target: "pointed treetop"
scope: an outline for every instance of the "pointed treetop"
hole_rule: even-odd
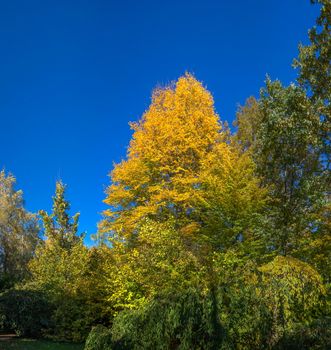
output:
[[[61,180],[56,182],[55,194],[53,197],[53,203],[52,214],[48,214],[48,213],[44,211],[40,211],[40,212],[45,230],[45,234],[48,240],[52,242],[57,242],[61,247],[70,249],[74,244],[81,241],[81,236],[77,235],[78,227],[79,213],[77,213],[71,217],[69,213],[70,209],[70,203],[65,199],[65,195],[66,185],[65,186]]]

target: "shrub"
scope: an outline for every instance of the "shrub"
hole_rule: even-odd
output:
[[[98,326],[93,327],[87,338],[84,350],[110,350],[112,349],[111,342],[111,333],[110,329],[106,328],[107,327],[100,325],[96,325]]]
[[[171,294],[160,296],[147,305],[136,310],[124,311],[119,314],[115,319],[112,329],[113,345],[113,349],[151,349],[155,350],[172,349],[188,350],[193,349],[212,349],[219,348],[222,338],[222,331],[218,319],[218,314],[216,298],[211,294],[206,296],[200,295],[196,290],[191,290],[180,294]]]
[[[281,338],[279,342],[275,345],[274,349],[277,350],[326,350],[331,348],[331,317],[323,317],[314,321],[308,325],[299,324]]]
[[[1,294],[0,299],[0,313],[2,321],[2,327],[3,329],[15,331],[16,334],[20,336],[30,336],[37,337],[41,335],[44,329],[50,326],[52,310],[52,307],[45,297],[43,293],[30,290],[9,290]]]

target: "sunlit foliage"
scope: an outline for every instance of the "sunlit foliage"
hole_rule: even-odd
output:
[[[24,207],[23,192],[19,190],[15,190],[15,184],[16,180],[14,176],[10,174],[6,175],[5,171],[1,171],[0,174],[0,290],[13,286],[13,284],[20,281],[27,276],[27,264],[32,257],[36,246],[39,240],[39,229],[36,215],[28,212]]]
[[[8,328],[20,335],[49,337],[60,340],[83,341],[88,336],[85,350],[164,349],[192,350],[197,349],[244,350],[331,349],[331,292],[330,121],[330,54],[331,0],[316,0],[322,9],[315,28],[309,32],[310,45],[299,47],[299,57],[295,64],[300,70],[297,84],[287,86],[267,78],[258,98],[250,97],[244,106],[239,107],[233,131],[218,118],[211,93],[192,75],[187,73],[169,86],[154,89],[150,105],[140,120],[131,124],[133,131],[126,158],[114,166],[104,201],[108,206],[99,225],[98,244],[93,247],[86,247],[78,229],[79,214],[70,215],[70,202],[65,199],[65,184],[56,182],[52,213],[39,212],[43,228],[43,240],[38,240],[37,216],[24,210],[22,192],[14,189],[15,177],[0,172],[0,267],[1,287],[6,289],[0,296],[0,319],[3,328]]]

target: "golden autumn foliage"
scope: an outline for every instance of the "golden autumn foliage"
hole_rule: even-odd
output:
[[[202,212],[212,214],[209,209],[212,205],[219,215],[224,217],[223,223],[227,220],[233,220],[237,222],[233,237],[247,229],[249,225],[241,223],[238,228],[239,221],[243,221],[250,214],[260,209],[265,200],[265,191],[259,188],[259,179],[254,176],[254,164],[248,155],[242,155],[238,150],[226,143],[221,131],[221,122],[215,111],[212,95],[191,75],[187,74],[177,80],[175,85],[154,91],[151,105],[142,118],[140,122],[131,124],[134,132],[128,151],[127,159],[116,165],[111,175],[111,184],[108,188],[105,202],[111,207],[104,212],[105,219],[100,226],[100,231],[109,232],[116,238],[129,238],[143,218],[166,220],[173,216],[184,234],[193,234],[198,232],[206,218]],[[221,235],[220,228],[209,224],[210,229],[214,230],[213,235]]]
[[[126,237],[134,230],[138,221],[145,217],[165,217],[171,214],[178,216],[185,216],[186,210],[190,208],[190,199],[194,190],[193,184],[195,183],[203,161],[217,141],[221,127],[219,119],[214,109],[213,99],[210,93],[192,76],[188,74],[179,79],[175,85],[154,91],[151,105],[142,118],[140,122],[131,124],[134,131],[133,138],[129,146],[127,159],[116,166],[111,175],[112,184],[108,189],[106,203],[112,207],[104,213],[108,220],[104,221],[103,230],[110,230]]]
[[[326,80],[317,79],[330,65],[329,37],[331,26],[331,0],[311,0],[321,5],[321,15],[316,24],[321,28],[310,30],[311,46],[301,47],[299,60],[296,64],[301,70],[298,82],[286,87],[281,82],[268,79],[257,100],[251,96],[237,112],[234,131],[221,121],[215,109],[212,94],[192,75],[187,73],[171,85],[153,91],[150,105],[139,121],[130,124],[133,131],[126,158],[114,167],[104,201],[108,206],[95,237],[99,241],[95,247],[84,246],[84,235],[78,235],[79,214],[70,215],[70,202],[65,199],[65,184],[57,181],[52,212],[39,211],[39,218],[43,225],[43,240],[38,238],[37,216],[24,210],[21,191],[14,191],[14,177],[0,173],[0,329],[15,331],[19,336],[36,337],[45,336],[54,340],[82,342],[87,338],[85,350],[127,349],[212,350],[249,350],[253,349],[286,350],[331,349],[331,246],[330,145],[327,129],[330,103]]]

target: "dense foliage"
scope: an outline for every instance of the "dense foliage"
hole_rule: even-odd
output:
[[[9,290],[1,294],[0,299],[0,309],[2,328],[14,330],[17,335],[37,337],[42,335],[42,331],[52,326],[51,323],[51,314],[54,308],[46,297],[42,292],[20,289],[22,290]]]
[[[6,175],[5,171],[1,171],[0,174],[0,290],[11,287],[17,282],[21,281],[28,273],[27,264],[33,255],[36,246],[39,240],[39,230],[36,215],[30,213],[24,208],[23,195],[22,191],[16,191],[14,187],[16,179],[10,174]]]
[[[37,215],[29,213],[24,209],[22,192],[14,189],[14,176],[0,172],[0,312],[2,328],[13,330],[20,335],[49,337],[57,340],[86,341],[86,350],[135,349],[239,349],[331,349],[331,291],[330,112],[331,0],[319,0],[321,11],[316,27],[309,32],[310,45],[301,47],[295,66],[299,68],[298,82],[287,86],[268,78],[258,98],[250,97],[237,113],[235,132],[231,132],[215,111],[212,94],[192,75],[187,73],[169,86],[155,90],[149,107],[138,123],[132,123],[133,134],[126,159],[114,166],[105,201],[108,206],[99,225],[98,244],[90,249],[83,244],[84,235],[78,235],[79,214],[70,215],[70,204],[65,197],[65,185],[59,181],[56,185],[52,214],[41,210],[38,217],[44,231],[39,232]]]

